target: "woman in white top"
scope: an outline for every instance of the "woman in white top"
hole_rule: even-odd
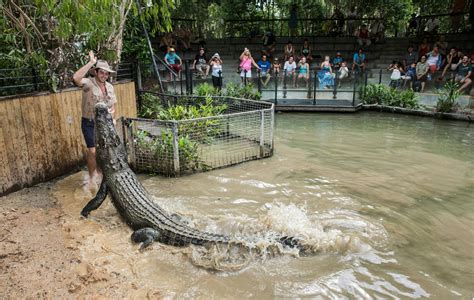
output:
[[[297,67],[293,56],[289,56],[288,61],[285,62],[283,70],[284,72],[285,77],[291,77],[293,81],[293,84],[295,87],[296,83],[296,69]]]
[[[209,63],[211,67],[211,72],[213,85],[216,89],[220,91],[222,87],[222,63],[223,63],[218,53],[215,53],[212,57]]]

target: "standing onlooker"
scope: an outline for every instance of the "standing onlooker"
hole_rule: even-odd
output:
[[[467,88],[472,82],[471,78],[470,77],[472,73],[472,66],[467,55],[464,55],[462,59],[458,64],[455,74],[455,81],[461,83],[462,85],[459,89],[460,92]]]
[[[263,42],[263,46],[264,48],[262,52],[263,54],[267,55],[268,58],[273,58],[273,54],[276,48],[276,40],[275,36],[271,30],[269,28],[263,37],[262,36]]]
[[[424,54],[421,58],[420,62],[417,63],[416,68],[416,81],[421,83],[421,88],[420,92],[424,92],[424,89],[426,84],[427,78],[428,80],[429,67],[428,63],[426,61],[426,57]]]
[[[290,40],[285,44],[284,49],[284,59],[285,61],[289,60],[289,57],[292,56],[294,57],[295,55],[295,50],[291,40]]]
[[[87,148],[87,153],[86,160],[88,171],[88,177],[84,179],[85,189],[96,189],[101,176],[96,163],[96,153],[94,135],[95,126],[94,117],[95,117],[94,110],[95,105],[100,102],[104,103],[108,106],[110,114],[114,115],[115,109],[116,98],[113,85],[106,81],[111,73],[116,73],[110,67],[106,61],[96,59],[93,51],[89,51],[89,62],[74,73],[73,78],[75,84],[82,88],[82,112],[81,127]],[[95,78],[85,78],[87,72],[94,67]]]
[[[223,63],[218,53],[215,53],[212,57],[210,61],[211,72],[213,85],[216,89],[220,91],[222,88],[222,63]]]
[[[359,48],[358,52],[355,53],[353,57],[352,71],[355,72],[364,72],[366,68],[366,57],[364,52],[363,54],[363,49],[361,48]]]
[[[359,46],[362,47],[365,45],[367,46],[367,47],[371,45],[371,41],[369,37],[369,30],[368,30],[366,25],[364,23],[360,28],[356,35]]]
[[[303,56],[298,64],[299,69],[299,73],[297,79],[299,79],[303,78],[305,81],[305,86],[309,85],[308,84],[309,78],[309,70],[310,66],[309,65],[306,61],[306,58],[304,57]],[[298,85],[296,82],[296,87],[298,87]]]
[[[321,89],[328,88],[334,85],[334,79],[333,75],[329,56],[325,56],[324,60],[321,64],[320,69],[317,74],[319,81],[319,88]]]
[[[289,60],[285,62],[284,67],[283,69],[285,78],[287,77],[291,77],[293,81],[293,85],[295,86],[296,82],[296,69],[297,67],[293,56],[291,56],[287,59]]]
[[[209,72],[210,66],[208,65],[208,61],[206,56],[205,53],[205,49],[201,47],[198,54],[196,54],[193,64],[192,68],[197,70],[199,72],[199,76],[207,78]]]
[[[415,65],[418,61],[418,54],[414,49],[412,45],[411,44],[408,48],[407,52],[404,57],[403,60],[403,65],[404,69],[406,69],[413,63],[415,63]]]
[[[297,16],[297,6],[296,4],[292,4],[291,6],[290,13],[289,24],[290,36],[296,36],[298,35],[297,24],[298,23]]]
[[[271,63],[267,60],[267,56],[264,54],[261,59],[262,60],[259,60],[257,64],[259,67],[261,71],[260,74],[260,80],[263,86],[266,87],[271,77],[270,72],[271,67]]]
[[[180,73],[182,69],[181,67],[182,65],[182,61],[180,57],[175,53],[175,49],[173,48],[169,48],[169,50],[167,54],[165,55],[164,60],[167,65],[174,71],[177,73],[177,77],[179,78]],[[172,74],[170,71],[170,81],[172,78]],[[176,62],[179,61],[179,63]]]
[[[252,57],[250,52],[248,48],[244,48],[244,50],[240,56],[240,64],[239,66],[241,70],[240,77],[241,77],[242,83],[246,83],[247,79],[252,77],[251,68],[253,64],[257,69],[261,70],[260,69],[260,68],[256,63]]]

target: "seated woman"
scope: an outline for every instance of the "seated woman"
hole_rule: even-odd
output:
[[[291,77],[294,87],[296,83],[296,69],[297,67],[293,56],[291,56],[287,59],[289,60],[285,62],[283,71],[284,73],[283,80],[287,79],[285,78],[287,77]]]
[[[317,74],[319,81],[319,88],[322,89],[329,88],[334,85],[334,77],[333,75],[329,56],[325,56],[324,60],[321,64],[320,69]]]
[[[431,47],[429,43],[427,37],[423,38],[422,43],[419,45],[418,50],[418,57],[420,57],[420,58],[425,55],[429,52]]]
[[[428,53],[427,54],[427,62],[429,66],[430,72],[432,74],[433,74],[437,71],[440,70],[442,63],[442,57],[440,53],[439,54],[439,49],[436,47],[434,47],[432,51]]]
[[[306,61],[306,57],[302,57],[299,63],[298,64],[299,69],[299,73],[297,78],[298,80],[302,78],[305,80],[305,86],[309,85],[308,84],[309,78],[309,70],[310,66],[309,65]],[[296,87],[298,87],[298,82],[296,82]]]
[[[287,61],[289,60],[289,57],[293,56],[294,58],[295,54],[295,50],[291,40],[286,43],[284,47],[284,60]]]

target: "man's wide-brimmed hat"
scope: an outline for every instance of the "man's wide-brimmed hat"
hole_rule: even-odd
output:
[[[110,73],[115,73],[115,71],[111,69],[111,68],[107,62],[107,61],[102,60],[98,60],[95,66],[95,69],[101,69]]]

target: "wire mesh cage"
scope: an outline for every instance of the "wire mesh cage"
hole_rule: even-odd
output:
[[[206,171],[233,165],[247,161],[268,157],[273,154],[274,107],[272,103],[228,97],[209,96],[205,97],[166,95],[156,93],[144,92],[154,96],[160,110],[156,119],[128,118],[123,119],[124,140],[129,156],[130,165],[137,171],[155,173],[170,176],[176,176],[196,172]]]

